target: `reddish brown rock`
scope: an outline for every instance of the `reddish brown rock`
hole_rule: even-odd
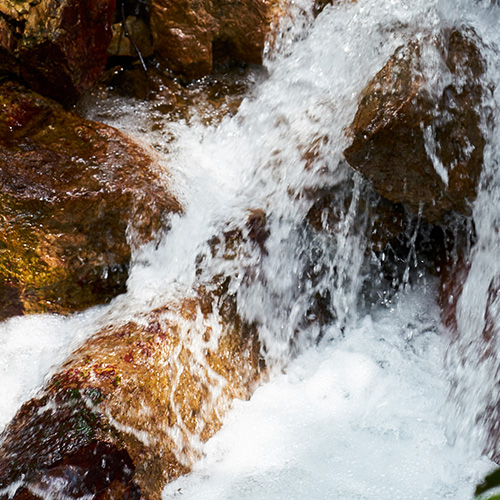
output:
[[[259,346],[254,328],[240,320],[230,298],[220,293],[221,288],[213,287],[211,291],[170,304],[120,326],[106,328],[78,349],[51,380],[40,396],[25,403],[3,434],[0,450],[0,489],[21,481],[14,499],[30,498],[29,494],[63,493],[72,499],[91,494],[98,498],[119,498],[159,500],[162,489],[167,482],[188,471],[201,452],[201,445],[219,429],[224,415],[234,398],[247,399],[260,376]]]
[[[9,299],[1,304],[0,319],[21,312],[48,312],[67,313],[107,301],[125,289],[132,247],[151,240],[164,225],[169,214],[181,208],[155,175],[153,159],[140,147],[111,127],[79,118],[48,99],[9,82],[0,86],[0,193],[1,207],[0,230],[0,296]]]
[[[484,70],[484,63],[480,53],[480,42],[471,30],[455,30],[444,33],[441,49],[444,67],[450,72],[453,82],[436,95],[429,89],[426,74],[422,67],[421,44],[412,42],[399,49],[363,91],[359,107],[351,127],[352,143],[344,152],[347,161],[371,181],[376,191],[389,200],[404,204],[417,214],[421,210],[424,217],[431,222],[442,221],[445,214],[450,211],[470,214],[470,203],[475,199],[478,179],[481,173],[485,140],[481,132],[479,107],[485,91],[479,79]]]
[[[115,0],[0,0],[0,71],[19,74],[34,90],[62,102],[70,102],[74,100],[100,77],[105,67],[107,56],[107,48],[111,38],[111,23],[115,8]]]
[[[151,22],[155,51],[164,64],[170,69],[190,79],[198,78],[209,74],[218,55],[249,63],[260,64],[266,38],[270,31],[272,22],[276,20],[278,13],[278,2],[266,0],[240,0],[233,2],[219,2],[215,0],[154,0],[151,5]]]
[[[463,258],[458,262],[450,262],[442,267],[439,298],[439,302],[441,310],[441,316],[443,323],[454,336],[458,333],[457,316],[457,309],[458,301],[462,293],[464,284],[467,279],[470,269],[470,263]]]

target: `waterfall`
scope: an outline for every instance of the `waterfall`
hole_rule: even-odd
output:
[[[333,3],[314,18],[310,0],[289,1],[289,13],[267,50],[264,68],[250,68],[245,76],[246,94],[236,113],[211,120],[197,112],[175,120],[157,108],[157,103],[116,97],[105,101],[90,95],[78,111],[117,127],[154,152],[158,168],[184,206],[184,214],[174,216],[167,231],[154,243],[135,249],[126,293],[108,304],[67,318],[47,315],[11,319],[0,325],[0,425],[3,429],[22,403],[34,395],[76,347],[108,324],[125,322],[187,294],[218,276],[227,277],[241,317],[257,327],[263,355],[270,370],[269,379],[248,402],[237,401],[222,430],[205,445],[203,458],[190,474],[166,486],[162,499],[362,499],[471,499],[474,486],[492,465],[484,452],[499,453],[491,441],[491,419],[499,420],[499,355],[496,338],[500,322],[500,233],[497,207],[500,202],[499,149],[500,6],[471,0],[366,0]],[[439,282],[420,261],[415,242],[422,223],[419,216],[411,218],[407,231],[409,246],[395,282],[383,278],[384,255],[370,254],[370,208],[380,200],[366,180],[347,165],[342,155],[350,140],[346,132],[355,115],[361,91],[400,46],[411,37],[429,40],[453,25],[470,25],[483,42],[487,69],[482,82],[492,95],[484,105],[482,126],[488,143],[478,197],[472,210],[477,242],[463,263],[469,270],[457,307],[457,334],[442,327],[438,304]],[[335,203],[321,213],[318,231],[309,221],[316,202],[324,195],[331,196]],[[435,55],[430,48],[425,58],[432,88],[446,85],[445,76],[436,76]],[[224,247],[224,238],[244,234],[236,248]],[[426,130],[426,148],[432,157],[433,135]]]
[[[485,128],[487,136],[485,159],[478,197],[475,203],[473,216],[477,240],[470,257],[461,266],[469,270],[457,306],[458,333],[453,340],[447,356],[453,383],[452,394],[453,410],[450,414],[449,430],[451,439],[465,447],[477,446],[478,450],[487,451],[498,460],[498,445],[492,433],[497,430],[499,397],[498,380],[499,354],[497,337],[500,317],[498,307],[498,290],[499,262],[497,257],[500,247],[498,232],[498,203],[500,195],[498,173],[499,152],[498,147],[499,133],[498,112],[499,106],[498,79],[500,68],[498,61],[498,40],[489,20],[484,20],[479,28],[487,50],[488,74],[484,77],[491,91],[487,105],[489,123]],[[497,7],[494,12],[498,16]]]

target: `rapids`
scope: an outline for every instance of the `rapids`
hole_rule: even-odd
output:
[[[114,97],[103,102],[95,95],[80,105],[87,117],[112,124],[156,152],[159,168],[185,207],[185,215],[173,218],[170,229],[157,243],[135,250],[127,292],[109,304],[72,317],[38,316],[11,319],[0,325],[0,429],[5,426],[23,401],[33,396],[68,354],[103,325],[159,306],[219,273],[231,276],[240,314],[257,324],[264,354],[271,369],[270,381],[257,390],[250,402],[236,402],[222,430],[205,445],[205,456],[192,473],[165,487],[163,499],[374,499],[471,499],[475,485],[493,465],[483,454],[488,436],[479,417],[497,393],[497,357],[481,365],[474,340],[482,330],[490,281],[500,273],[500,247],[497,208],[500,201],[499,151],[500,7],[483,0],[361,0],[329,6],[314,20],[310,0],[289,1],[289,13],[267,52],[265,70],[253,67],[246,76],[247,93],[237,113],[212,122],[195,113],[177,120],[163,114],[154,103]],[[440,323],[436,280],[428,275],[411,250],[395,294],[379,275],[377,264],[365,262],[367,218],[362,200],[372,195],[363,180],[348,168],[341,155],[348,142],[345,132],[354,115],[361,90],[402,42],[412,36],[430,38],[447,27],[464,24],[472,26],[484,42],[488,67],[484,82],[494,89],[489,107],[493,110],[493,122],[484,127],[488,139],[483,180],[474,211],[477,236],[470,273],[459,306],[460,339],[451,344],[451,336]],[[244,226],[250,210],[266,212],[269,232],[265,255],[246,245],[230,260],[210,255],[209,240],[227,229]],[[350,194],[335,229],[323,234],[311,234],[302,224],[313,202],[311,192],[345,185]],[[307,320],[311,299],[318,294],[325,297],[333,314],[324,326]],[[314,155],[305,154],[314,144]]]

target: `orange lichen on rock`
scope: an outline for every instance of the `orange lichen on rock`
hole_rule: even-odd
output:
[[[82,119],[66,111],[56,103],[14,83],[5,83],[0,86],[0,295],[10,299],[3,302],[0,314],[1,319],[14,314],[48,312],[67,313],[107,301],[125,290],[132,247],[152,240],[165,225],[169,214],[180,211],[180,206],[156,174],[153,158],[143,149],[112,127]]]
[[[114,488],[131,492],[131,498],[145,498],[159,500],[162,488],[167,482],[188,471],[201,452],[201,445],[219,429],[224,415],[235,398],[247,399],[261,376],[258,342],[255,329],[224,307],[217,291],[213,293],[204,291],[203,295],[195,296],[165,306],[121,326],[108,326],[80,347],[52,378],[41,395],[25,403],[4,433],[0,456],[0,489],[21,479],[23,481],[14,498],[21,498],[23,492],[56,491],[71,496],[92,494],[101,499]],[[95,484],[89,484],[87,477],[102,461],[107,474],[102,472]],[[202,301],[213,300],[213,312],[202,313]],[[77,484],[77,493],[71,490]]]

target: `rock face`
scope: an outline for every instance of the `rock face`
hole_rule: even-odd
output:
[[[240,0],[228,2],[219,2],[215,0],[154,0],[151,4],[151,24],[155,50],[160,59],[172,70],[183,75],[189,79],[194,79],[207,75],[212,70],[214,61],[220,53],[240,61],[258,64],[262,62],[262,54],[266,37],[270,30],[271,24],[277,15],[277,2],[266,0]]]
[[[0,72],[14,73],[20,75],[26,83],[38,92],[63,102],[69,102],[75,99],[99,78],[105,67],[107,56],[107,48],[111,38],[111,24],[116,5],[114,0],[0,0]]]
[[[203,290],[199,294],[162,307],[121,326],[105,328],[75,352],[50,381],[40,396],[25,403],[4,433],[0,454],[0,490],[21,480],[14,498],[45,498],[49,493],[74,498],[90,495],[100,499],[118,498],[159,500],[162,488],[167,482],[188,471],[193,461],[199,458],[202,444],[220,428],[222,417],[234,398],[247,399],[260,375],[259,348],[255,329],[241,321],[235,310],[235,303],[216,286],[211,291]]]
[[[428,74],[433,72],[424,67],[422,44],[414,41],[399,49],[363,91],[360,104],[351,127],[352,143],[344,152],[346,161],[370,180],[378,193],[396,203],[403,203],[416,214],[421,210],[424,217],[431,222],[441,221],[447,212],[454,211],[465,214],[470,214],[470,202],[475,199],[477,183],[481,172],[485,140],[481,132],[479,107],[485,90],[479,80],[484,68],[477,38],[473,32],[465,30],[452,30],[444,34],[440,51],[442,59],[441,72],[448,74],[450,83],[437,89],[430,86]]]
[[[125,290],[132,245],[150,241],[163,226],[169,213],[180,211],[180,206],[152,171],[153,161],[144,150],[111,127],[76,117],[52,101],[12,83],[4,83],[0,88],[0,195],[1,204],[0,233],[0,297],[8,300],[2,301],[0,315],[2,319],[13,314],[48,312],[67,313],[104,302]]]

